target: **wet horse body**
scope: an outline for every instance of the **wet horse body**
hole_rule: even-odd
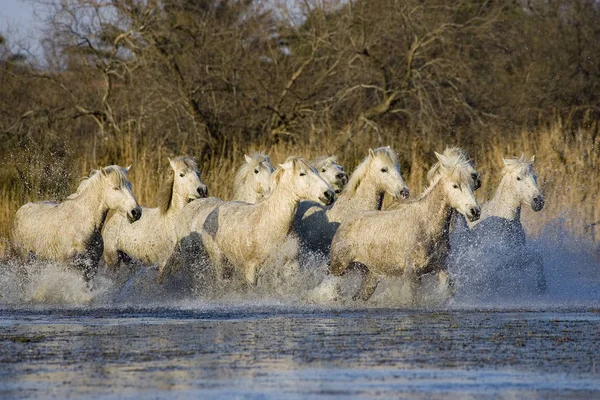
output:
[[[285,241],[291,229],[298,204],[301,200],[317,200],[327,204],[333,202],[334,194],[332,189],[307,162],[299,158],[289,158],[287,162],[279,167],[273,174],[272,192],[257,204],[251,204],[239,202],[226,202],[217,207],[206,219],[201,236],[203,245],[212,263],[222,275],[227,265],[242,272],[248,284],[255,285],[257,281],[257,274],[267,260]]]
[[[341,222],[361,211],[377,210],[381,208],[383,195],[387,193],[397,199],[406,199],[409,195],[409,190],[401,176],[400,169],[395,152],[388,147],[384,147],[373,150],[369,150],[369,154],[359,165],[352,174],[348,182],[334,203],[328,208],[312,202],[301,202],[296,217],[294,229],[301,241],[303,248],[312,252],[319,252],[327,255],[334,235]]]
[[[333,240],[331,250],[331,272],[335,275],[343,275],[350,265],[358,265],[363,271],[364,276],[361,287],[354,297],[366,300],[370,298],[377,286],[381,275],[402,276],[408,281],[410,288],[414,287],[419,276],[427,273],[443,271],[449,248],[449,229],[453,208],[472,219],[479,218],[479,208],[473,193],[473,180],[468,171],[467,163],[459,159],[452,159],[436,153],[441,163],[442,172],[440,178],[418,199],[397,210],[364,212],[342,223]]]
[[[533,169],[534,157],[527,161],[522,155],[520,158],[504,159],[503,176],[493,198],[482,205],[482,212],[480,220],[470,224],[470,228],[457,231],[452,237],[453,251],[450,264],[452,272],[456,275],[474,274],[471,269],[486,271],[490,282],[495,274],[499,277],[491,290],[495,292],[499,288],[512,283],[506,282],[506,276],[514,276],[510,280],[519,278],[534,282],[530,285],[522,285],[525,290],[540,293],[545,291],[545,280],[541,255],[527,247],[525,231],[520,220],[522,205],[528,205],[536,213],[544,208],[544,198],[537,184],[537,178]]]
[[[69,263],[73,263],[85,272],[85,277],[89,278],[94,272],[101,257],[104,245],[101,233],[109,210],[114,210],[129,223],[134,222],[140,218],[142,212],[131,190],[131,186],[126,176],[128,169],[117,166],[110,166],[93,172],[80,185],[77,191],[61,203],[51,202],[28,203],[18,210],[13,223],[12,238],[12,247],[18,256]]]
[[[172,252],[176,242],[175,231],[175,224],[179,213],[191,200],[206,196],[207,192],[206,186],[201,181],[196,163],[191,157],[178,157],[169,161],[172,170],[167,181],[161,188],[158,194],[159,208],[143,208],[143,218],[130,225],[126,224],[122,217],[115,215],[108,221],[103,233],[105,244],[104,258],[107,265],[112,267],[117,266],[121,253],[132,259],[138,260],[147,265],[163,265]]]

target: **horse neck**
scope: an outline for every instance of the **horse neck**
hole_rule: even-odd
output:
[[[176,213],[182,210],[188,202],[188,198],[183,195],[175,181],[172,188],[172,194],[170,204],[167,213]]]
[[[298,206],[300,200],[298,196],[294,194],[289,185],[284,182],[281,182],[275,186],[269,195],[265,197],[261,201],[256,204],[255,212],[262,216],[257,224],[265,227],[260,232],[270,232],[277,236],[281,235],[285,237],[291,229]]]
[[[372,211],[381,209],[382,202],[384,193],[368,175],[358,185],[355,191],[352,192],[348,190],[344,190],[327,213],[330,221],[336,221],[340,222],[348,216],[358,211]]]
[[[450,224],[452,217],[452,210],[453,210],[448,201],[447,195],[444,193],[442,184],[438,183],[420,200],[422,209],[419,210],[420,216],[426,221],[425,225],[430,236],[430,237],[435,238],[448,233]]]
[[[495,216],[511,220],[520,219],[521,205],[521,201],[516,195],[512,186],[508,184],[507,179],[508,179],[505,175],[500,183],[493,198],[484,206],[485,213],[489,216]]]
[[[234,180],[234,199],[237,200],[241,201],[245,201],[248,196],[248,191],[247,187],[248,183],[248,174],[244,174],[244,176],[240,178],[238,176],[238,178]]]
[[[88,224],[90,228],[97,231],[101,231],[106,220],[109,208],[106,204],[104,197],[104,194],[100,186],[92,185],[88,188],[76,198],[71,201],[78,206],[76,208],[82,211],[81,220],[84,224]]]

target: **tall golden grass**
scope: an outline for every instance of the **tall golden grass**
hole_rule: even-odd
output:
[[[519,156],[523,153],[536,156],[535,166],[546,201],[546,208],[540,214],[524,209],[523,218],[526,229],[532,235],[539,235],[551,221],[558,221],[573,234],[584,240],[596,241],[600,239],[600,218],[600,138],[597,120],[579,128],[565,127],[561,121],[533,130],[523,129],[518,132],[483,131],[478,142],[462,142],[460,133],[446,136],[434,135],[419,135],[412,132],[371,130],[352,135],[349,131],[336,133],[314,131],[306,143],[294,144],[281,142],[276,144],[256,143],[250,148],[235,148],[231,157],[223,154],[202,165],[202,179],[209,186],[210,195],[227,199],[232,196],[232,184],[236,169],[243,161],[243,154],[252,151],[267,151],[274,163],[281,162],[290,155],[299,155],[310,158],[326,154],[337,154],[341,162],[350,172],[365,155],[368,148],[389,145],[398,151],[406,180],[413,194],[420,193],[426,184],[426,172],[434,160],[433,150],[441,151],[448,145],[463,146],[471,155],[483,177],[482,188],[477,194],[480,201],[485,201],[493,195],[500,177],[502,157]],[[105,149],[98,152],[95,162],[88,157],[74,157],[67,172],[52,178],[58,181],[50,183],[59,198],[75,190],[79,177],[86,176],[91,169],[110,164],[133,165],[130,176],[138,202],[146,206],[154,206],[156,192],[168,169],[167,157],[178,155],[162,149],[151,151],[138,143],[133,134],[113,146],[117,146],[122,159],[113,159],[105,154],[116,154]],[[41,200],[37,186],[49,185],[40,178],[33,180],[29,178],[30,182],[16,182],[3,179],[0,185],[0,255],[6,252],[12,218],[17,210],[24,202]],[[43,174],[38,164],[20,166],[20,170],[28,168],[37,169],[27,175]],[[15,173],[7,162],[3,176]],[[194,153],[183,146],[183,153]]]

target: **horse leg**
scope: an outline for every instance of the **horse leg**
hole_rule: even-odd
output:
[[[244,273],[247,283],[252,286],[256,286],[257,282],[257,268],[256,264],[252,263],[250,263],[250,264],[246,266]]]
[[[175,247],[172,253],[164,264],[159,265],[159,271],[158,280],[159,284],[163,284],[166,276],[168,276],[174,273],[180,269],[182,264],[181,262],[182,254],[181,255],[182,250],[181,245],[178,243]]]
[[[453,285],[451,278],[446,270],[440,270],[437,275],[438,285],[437,289],[439,293],[444,295],[449,298],[454,294]]]
[[[532,261],[534,265],[535,269],[537,283],[536,281],[536,288],[537,294],[541,294],[545,293],[547,289],[545,275],[544,276],[543,260],[540,254],[535,251],[532,255],[533,260]]]
[[[363,275],[360,289],[356,292],[352,298],[353,300],[362,299],[364,302],[370,299],[377,287],[379,282],[379,277],[368,269],[364,264],[356,264],[361,272],[362,276]]]
[[[204,230],[201,236],[202,241],[202,245],[207,255],[210,262],[214,266],[215,272],[215,277],[223,279],[227,279],[229,278],[228,274],[229,270],[227,269],[225,256],[212,236],[205,231]]]
[[[342,276],[346,271],[350,264],[347,259],[348,252],[343,249],[334,248],[334,249],[330,254],[330,266],[329,270],[333,275],[338,276]]]
[[[405,287],[407,288],[408,296],[412,305],[416,303],[416,290],[419,280],[419,278],[415,270],[411,265],[407,265],[402,276],[405,283]]]

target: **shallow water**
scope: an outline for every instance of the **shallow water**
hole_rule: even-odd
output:
[[[222,307],[214,306],[200,310],[178,309],[4,310],[0,319],[0,398],[65,397],[106,398],[168,397],[174,394],[179,398],[219,397],[266,398],[298,398],[346,396],[372,398],[498,397],[589,398],[600,396],[600,326],[600,310],[522,311],[465,310],[461,311],[333,310],[279,306]]]
[[[329,289],[324,260],[315,256],[308,269],[274,263],[272,269],[265,269],[258,288],[252,292],[235,282],[208,288],[193,269],[163,285],[156,284],[156,268],[134,267],[117,276],[100,272],[88,286],[77,271],[52,263],[23,264],[0,260],[0,398],[199,398],[318,398],[331,397],[392,398],[600,398],[600,262],[596,248],[552,229],[549,236],[530,242],[531,250],[542,256],[547,290],[541,294],[529,291],[527,273],[512,261],[509,267],[484,260],[463,260],[453,272],[456,291],[452,297],[439,296],[431,280],[424,279],[418,305],[407,305],[401,281],[384,279],[369,302],[350,300],[358,278],[350,273],[336,292]]]

